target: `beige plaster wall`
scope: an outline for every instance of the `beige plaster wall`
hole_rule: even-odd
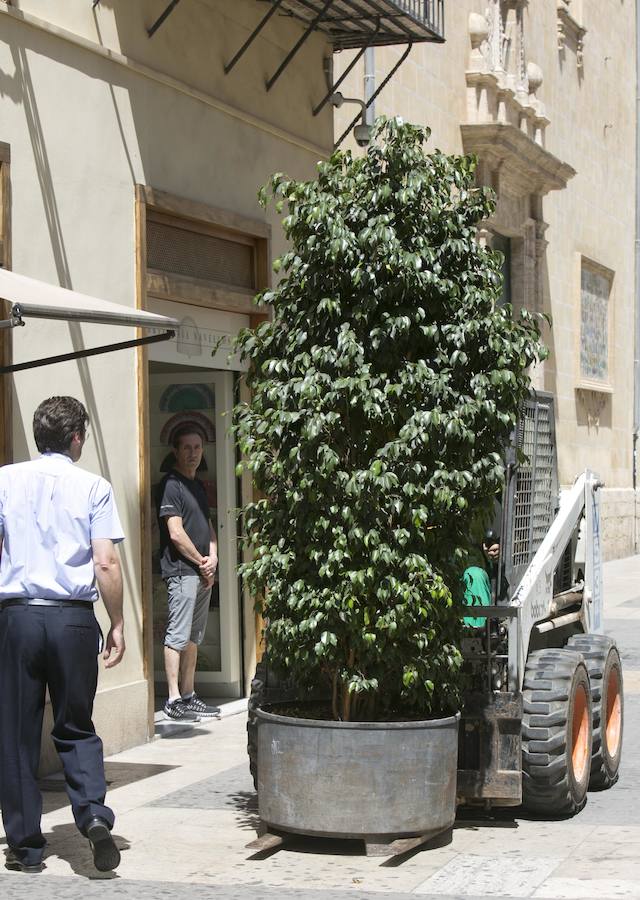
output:
[[[603,509],[606,555],[625,555],[633,545],[632,517],[619,492],[632,486],[634,285],[633,270],[635,170],[635,56],[633,50],[636,6],[629,0],[615,0],[604,15],[598,0],[583,0],[581,22],[586,29],[582,67],[578,68],[574,42],[569,41],[563,53],[558,50],[556,1],[529,4],[525,14],[526,59],[539,65],[545,77],[536,97],[544,103],[549,121],[544,142],[547,150],[577,170],[566,189],[549,193],[542,204],[542,216],[548,224],[543,283],[544,310],[553,316],[553,328],[545,332],[551,355],[545,365],[540,385],[555,394],[560,480],[567,486],[586,466],[598,472],[612,492]],[[468,30],[469,12],[485,14],[486,0],[458,0],[447,4],[446,44],[415,45],[409,58],[376,102],[376,114],[399,115],[432,128],[431,147],[458,153],[462,147],[460,125],[467,120],[466,72],[471,48]],[[582,255],[614,272],[610,350],[612,394],[608,396],[581,395],[575,390],[579,381],[580,261]],[[377,85],[400,56],[402,47],[375,49]],[[363,67],[361,63],[341,88],[346,96],[363,97]],[[336,112],[336,135],[340,135],[357,110],[346,106]],[[336,56],[336,75],[343,71],[352,55]],[[351,139],[342,146],[356,147]]]
[[[0,5],[0,140],[11,144],[13,270],[130,306],[135,305],[135,186],[136,182],[278,225],[273,212],[260,209],[256,191],[272,172],[283,169],[298,177],[312,177],[317,161],[332,141],[331,113],[312,121],[308,90],[322,78],[320,37],[313,39],[299,61],[309,71],[305,82],[286,73],[279,86],[291,104],[273,103],[261,85],[261,120],[149,73],[127,60],[112,59],[93,43],[80,44],[46,24],[19,19],[27,11],[82,33],[91,42],[91,2],[43,2]],[[17,373],[14,377],[14,460],[36,455],[30,424],[35,406],[46,396],[69,393],[83,399],[91,417],[91,433],[80,464],[112,481],[127,538],[121,552],[125,579],[126,657],[118,668],[101,674],[95,714],[109,752],[138,743],[147,737],[147,685],[143,662],[142,629],[138,406],[134,350]],[[33,320],[13,333],[14,362],[134,338],[134,329]],[[186,77],[208,91],[212,62],[203,36],[196,59],[184,55],[197,37],[191,16],[175,17],[165,35],[175,43],[152,53],[183,62]],[[99,16],[124,29],[118,13],[138,4],[103,2]],[[273,42],[254,48],[253,66],[265,71],[273,67]],[[285,245],[279,229],[274,227],[273,252],[279,253]],[[285,23],[285,35],[277,32],[282,44],[289,40],[290,23]],[[141,3],[148,13],[164,4]],[[314,137],[314,143],[300,139],[300,132]],[[104,629],[107,619],[100,607],[99,617]],[[243,4],[229,4],[238,15]],[[134,41],[127,54],[141,49]]]
[[[264,6],[252,0],[208,0],[179,4],[152,38],[146,32],[167,6],[169,0],[102,0],[94,10],[92,0],[15,0],[11,5],[13,13],[30,21],[35,18],[109,53],[121,55],[152,72],[164,75],[274,126],[283,128],[293,136],[326,147],[331,145],[331,112],[329,107],[318,118],[312,118],[310,110],[326,92],[322,61],[327,48],[322,35],[313,34],[267,95],[265,83],[301,35],[301,25],[284,16],[274,16],[242,59],[228,75],[224,75],[224,66],[241,46],[265,14]]]
[[[638,515],[638,500],[637,493],[631,488],[625,489],[607,489],[602,492],[601,503],[601,514],[603,526],[603,539],[602,554],[604,560],[621,558],[634,554],[636,550],[634,541],[637,527]]]

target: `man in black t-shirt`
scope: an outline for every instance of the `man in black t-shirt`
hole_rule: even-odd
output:
[[[208,502],[204,486],[195,476],[203,455],[203,436],[197,426],[186,424],[175,430],[172,440],[175,458],[174,467],[161,482],[157,495],[161,550],[161,571],[168,591],[168,617],[164,645],[165,668],[168,686],[168,698],[164,708],[165,715],[174,720],[197,721],[202,717],[217,715],[218,710],[205,704],[193,691],[198,648],[205,635],[212,586],[218,561],[216,535],[210,518]]]

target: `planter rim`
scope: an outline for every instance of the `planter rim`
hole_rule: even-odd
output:
[[[259,708],[255,711],[258,719],[285,725],[293,723],[297,726],[302,727],[351,729],[356,730],[403,730],[441,728],[457,725],[462,715],[459,711],[452,715],[442,718],[422,720],[414,720],[387,722],[344,722],[336,720],[312,719],[282,715],[271,712],[264,708]]]

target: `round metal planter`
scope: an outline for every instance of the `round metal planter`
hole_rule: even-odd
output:
[[[355,723],[303,719],[277,715],[261,709],[257,713],[258,735],[258,800],[261,820],[275,830],[319,836],[351,838],[432,836],[451,828],[455,817],[459,713],[443,719],[413,722]]]

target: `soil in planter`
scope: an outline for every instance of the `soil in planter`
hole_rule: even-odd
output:
[[[280,704],[270,704],[263,707],[267,712],[286,717],[325,721],[334,721],[331,702],[310,701],[312,702],[292,702]],[[392,722],[427,721],[445,718],[453,714],[448,712],[444,712],[430,716],[426,720],[424,715],[413,714],[406,712],[392,711],[383,717],[371,719],[352,719],[351,722],[373,722],[377,723]]]

